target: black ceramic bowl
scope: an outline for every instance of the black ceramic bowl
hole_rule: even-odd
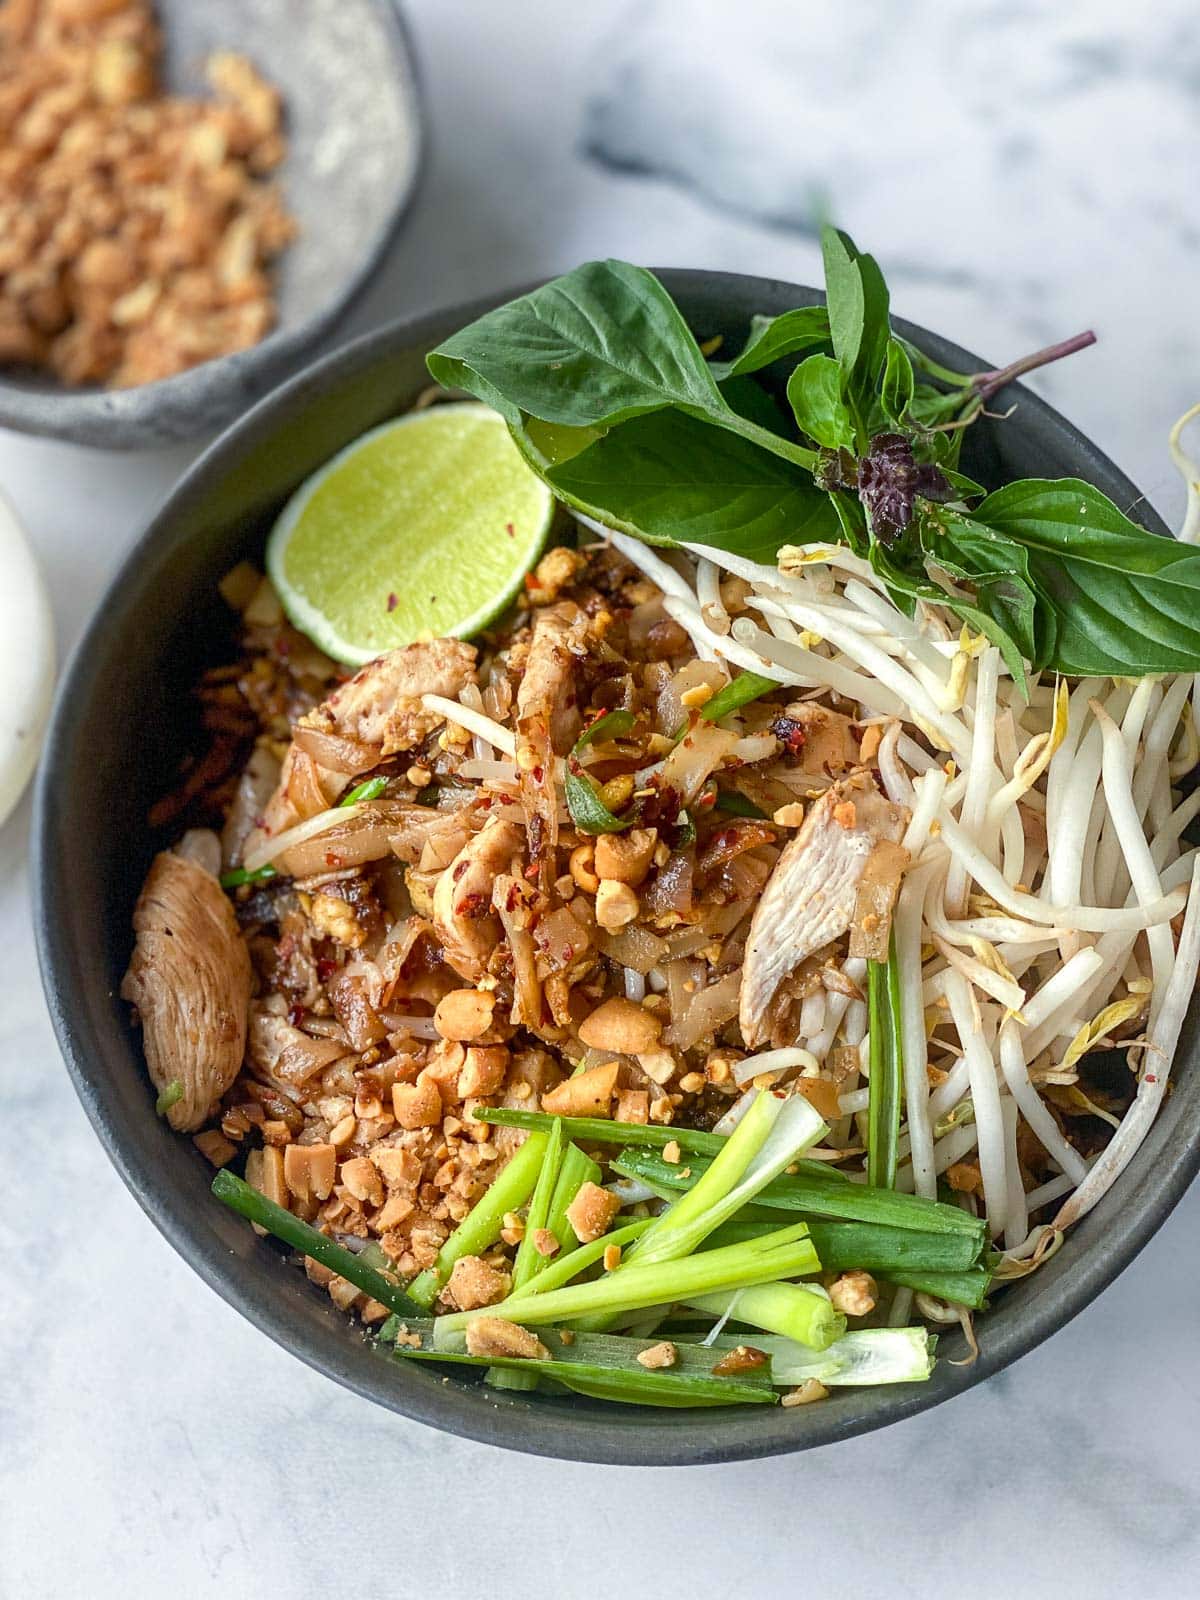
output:
[[[414,195],[423,159],[424,138],[417,70],[397,0],[286,0],[156,0],[165,36],[164,79],[172,93],[206,97],[202,64],[217,49],[246,54],[283,92],[289,151],[277,175],[299,230],[277,270],[278,324],[261,343],[156,382],[129,389],[64,389],[51,375],[0,368],[0,426],[106,448],[148,447],[198,436],[224,425],[279,382],[343,316],[374,275]]]
[[[1200,1162],[1200,1083],[1193,1032],[1189,1031],[1170,1095],[1137,1162],[1049,1264],[1002,1294],[980,1326],[981,1357],[970,1367],[941,1360],[929,1384],[841,1392],[811,1409],[659,1411],[493,1391],[423,1364],[388,1361],[277,1249],[209,1197],[212,1171],[191,1144],[156,1117],[140,1046],[116,992],[130,949],[130,911],[157,841],[146,831],[145,804],[166,786],[187,738],[183,707],[213,639],[229,628],[215,583],[239,558],[259,556],[273,516],[299,482],[359,434],[403,410],[426,383],[426,350],[486,308],[478,305],[387,327],[321,360],[259,404],[208,450],[162,507],[116,577],[63,678],[38,784],[34,828],[37,939],[51,1017],[81,1100],[112,1160],[149,1217],[213,1288],[265,1332],[316,1369],[399,1413],[447,1431],[523,1451],[603,1463],[678,1464],[732,1460],[803,1449],[891,1423],[958,1394],[1029,1351],[1087,1305],[1136,1254],[1180,1197]],[[1029,392],[1014,388],[1002,401],[1017,408],[1009,420],[973,429],[967,471],[988,484],[1013,476],[1079,474],[1127,508],[1141,502],[1135,487],[1066,421]],[[765,279],[677,270],[661,274],[695,330],[740,345],[753,312],[774,313],[821,298],[811,291]],[[954,370],[984,370],[988,364],[915,327],[900,324],[905,333]]]

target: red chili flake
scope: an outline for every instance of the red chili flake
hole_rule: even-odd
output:
[[[398,604],[398,597],[393,591],[387,595],[387,609],[388,613],[394,612]]]
[[[305,1008],[299,1004],[295,1004],[290,1009],[288,1015],[289,1022],[295,1027],[299,1026],[305,1015]]]
[[[806,742],[806,734],[802,722],[782,714],[771,725],[771,732],[781,740],[790,754],[797,756],[801,753]]]
[[[506,896],[505,909],[511,912],[515,910],[520,902],[520,892],[515,883],[509,889]]]
[[[530,882],[536,882],[540,873],[540,862],[531,862],[525,867],[524,875]]]
[[[544,769],[541,765],[537,765],[532,770],[531,775],[535,783],[539,785],[543,783],[545,775]]]
[[[327,981],[337,969],[338,965],[337,961],[329,957],[322,957],[317,960],[317,969],[318,975],[322,982]]]
[[[282,658],[287,658],[290,652],[290,645],[288,639],[284,636],[280,636],[276,638],[274,645],[275,653]]]
[[[515,537],[515,528],[513,523],[510,521],[505,524],[506,534],[510,537]]]
[[[464,860],[459,862],[452,870],[452,881],[456,883],[460,881],[462,877],[469,869],[470,863]]]
[[[717,797],[716,790],[707,790],[700,795],[697,802],[698,806],[706,811],[714,808]]]
[[[1158,1082],[1157,1078],[1154,1074],[1146,1073],[1143,1078],[1144,1082],[1152,1085]]]
[[[537,581],[533,573],[527,573],[524,579],[524,587],[531,592],[538,587]]]
[[[477,891],[468,893],[459,898],[455,905],[455,910],[458,915],[466,919],[477,919],[486,916],[490,913],[490,897],[484,892]]]

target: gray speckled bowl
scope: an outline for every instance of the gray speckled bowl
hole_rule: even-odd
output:
[[[424,140],[416,62],[395,0],[156,0],[166,36],[165,78],[173,92],[204,95],[203,62],[217,48],[246,54],[281,89],[285,101],[289,150],[279,176],[301,231],[278,265],[279,325],[261,344],[157,382],[127,390],[65,389],[47,376],[0,368],[0,426],[95,446],[123,449],[164,444],[210,432],[250,407],[342,316],[372,276],[413,196],[421,167]]]
[[[383,328],[312,364],[227,431],[182,479],[117,573],[61,682],[38,783],[33,830],[36,934],[50,1015],[81,1101],[118,1171],[153,1222],[211,1286],[266,1334],[316,1369],[395,1412],[456,1434],[527,1452],[592,1462],[661,1465],[719,1462],[803,1450],[888,1424],[953,1398],[1031,1350],[1092,1301],[1146,1243],[1200,1168],[1200,1060],[1193,1007],[1165,1104],[1138,1158],[1041,1271],[1005,1290],[979,1325],[981,1356],[961,1366],[962,1336],[945,1337],[932,1381],[889,1388],[838,1390],[816,1407],[668,1411],[487,1389],[462,1371],[390,1360],[268,1241],[210,1197],[211,1169],[195,1148],[158,1118],[137,1035],[116,992],[131,949],[131,911],[150,857],[165,842],[146,829],[146,805],[167,788],[191,737],[184,709],[198,672],[229,645],[230,620],[215,583],[239,558],[260,558],[271,522],[296,486],[355,437],[404,410],[426,384],[425,352],[487,308],[479,304]],[[1167,531],[1121,472],[1068,422],[1030,392],[1014,384],[996,406],[1013,416],[976,425],[964,451],[964,470],[989,487],[1018,476],[1080,475],[1161,534]],[[725,273],[668,271],[660,274],[694,330],[740,349],[753,313],[774,314],[821,299],[812,289]],[[990,364],[904,321],[899,330],[951,369],[985,371]],[[787,363],[765,375],[781,383]]]

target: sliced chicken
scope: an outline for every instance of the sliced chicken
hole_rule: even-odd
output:
[[[468,683],[474,683],[476,648],[455,639],[436,639],[401,647],[367,664],[320,705],[300,719],[297,729],[310,729],[380,750],[377,760],[414,747],[437,722],[421,705],[421,696],[429,693],[454,699]]]
[[[768,1008],[782,980],[810,955],[844,934],[854,919],[860,886],[876,848],[895,853],[908,821],[908,812],[882,797],[864,774],[833,785],[812,807],[799,831],[783,850],[753,916],[745,954],[739,1008],[741,1032],[748,1047],[756,1045],[765,1037]]]
[[[438,725],[438,718],[422,707],[421,696],[430,693],[454,699],[475,676],[476,648],[454,639],[438,639],[404,646],[370,662],[295,725],[293,742],[285,757],[279,783],[263,811],[261,826],[246,843],[250,849],[265,835],[268,839],[332,805],[356,775],[367,772],[391,755],[413,748]]]
[[[474,982],[484,975],[488,960],[500,939],[500,925],[491,905],[496,878],[507,872],[513,857],[522,851],[525,841],[523,830],[515,824],[493,817],[480,832],[472,837],[438,879],[433,895],[432,922],[446,961],[458,974]]]
[[[153,861],[134,910],[135,948],[121,987],[121,997],[135,1005],[141,1020],[148,1071],[160,1094],[177,1082],[183,1092],[166,1113],[171,1126],[187,1132],[201,1127],[242,1066],[251,988],[251,965],[229,901],[213,874],[183,856],[162,852]]]
[[[538,613],[517,693],[517,760],[522,804],[525,810],[532,862],[552,861],[558,833],[558,803],[554,774],[554,757],[567,755],[582,727],[575,681],[578,654],[586,634],[587,618],[574,603],[566,602]]]

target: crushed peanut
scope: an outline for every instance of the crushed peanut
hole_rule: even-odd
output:
[[[626,926],[638,916],[639,904],[637,894],[628,884],[614,880],[600,880],[596,895],[596,919],[600,926],[611,933]]]
[[[208,62],[211,101],[164,95],[158,75],[162,38],[149,0],[12,0],[0,10],[0,364],[47,368],[64,384],[127,387],[154,381],[259,342],[276,323],[276,303],[267,268],[294,237],[295,227],[275,185],[265,180],[285,156],[280,95],[246,59],[222,52]]]
[[[678,1361],[678,1349],[671,1341],[662,1341],[638,1353],[635,1358],[640,1365],[649,1370],[659,1370],[673,1367]]]
[[[599,1239],[607,1232],[621,1205],[618,1197],[592,1182],[584,1182],[565,1213],[566,1219],[580,1242],[585,1243]]]
[[[810,1404],[827,1398],[829,1391],[818,1379],[810,1378],[784,1395],[781,1401],[783,1407],[792,1407]]]

